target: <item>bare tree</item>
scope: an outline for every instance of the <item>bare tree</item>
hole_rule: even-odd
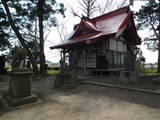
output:
[[[93,14],[94,12],[96,7],[95,4],[96,0],[80,0],[82,1],[79,0],[78,2],[80,6],[80,9],[84,12],[84,16],[88,17],[89,19]]]
[[[109,12],[119,8],[123,7],[128,4],[127,1],[127,0],[116,1],[114,0],[100,0],[96,1],[96,3],[97,6],[96,7],[97,9],[98,15],[102,15]]]
[[[74,17],[79,17],[81,19],[82,16],[78,14],[78,12],[74,10],[74,8],[68,5],[69,8],[71,13]]]
[[[65,40],[67,39],[68,31],[66,25],[67,21],[62,22],[60,25],[54,27],[56,28],[54,28],[57,32],[57,34],[59,38],[59,42],[61,42],[61,43]],[[45,41],[47,45],[48,43],[49,47],[52,43],[52,45],[57,45],[51,40],[47,40]],[[62,60],[62,51],[60,49],[56,49],[58,50],[58,56],[59,54]],[[48,37],[47,35],[46,37]]]
[[[74,14],[72,15],[80,18],[82,17],[82,15],[87,17],[89,18],[94,16],[98,16],[109,12],[119,8],[123,7],[128,4],[127,0],[115,1],[117,0],[78,0],[78,3],[77,7],[80,8],[78,9],[82,11],[80,15],[77,10],[76,12],[72,6],[69,6],[70,9],[72,14]]]
[[[55,27],[57,31],[60,38],[60,42],[63,42],[67,37],[67,30],[65,22],[64,22],[62,23],[61,24],[61,25]]]
[[[58,33],[60,40],[61,44],[66,38],[67,40],[68,31],[67,33],[66,23],[64,22],[62,23],[60,24],[62,25],[60,25],[56,27],[55,27]],[[61,58],[62,60],[62,52],[63,51],[59,50]]]
[[[90,18],[92,16],[93,16],[94,13],[96,9],[96,4],[95,6],[96,0],[78,0],[78,6],[76,7],[78,7],[81,12],[82,10],[81,14],[78,14],[78,12],[74,10],[75,9],[71,6],[69,6],[70,9],[72,14],[77,17],[81,18],[83,16]]]

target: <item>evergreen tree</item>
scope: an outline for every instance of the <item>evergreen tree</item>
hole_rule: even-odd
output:
[[[144,43],[147,44],[148,49],[154,51],[158,50],[158,72],[160,72],[160,1],[156,0],[150,0],[152,1],[148,1],[145,5],[146,6],[142,6],[139,12],[137,13],[136,14],[137,21],[139,22],[138,24],[138,28],[145,29],[145,28],[149,28],[151,32],[149,34],[150,36],[145,38]]]

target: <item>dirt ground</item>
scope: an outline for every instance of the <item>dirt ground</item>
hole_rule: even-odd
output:
[[[150,90],[155,91],[159,91],[160,93],[160,75],[156,76],[156,75],[139,76],[139,78],[135,81],[125,82],[119,81],[119,77],[115,76],[108,76],[104,75],[106,76],[95,76],[92,78],[84,79],[84,81],[87,81],[100,83],[112,85],[115,85],[124,87],[140,89]],[[154,82],[156,81],[152,81],[156,79],[158,81]]]
[[[35,94],[39,95],[42,102],[37,103],[16,109],[12,111],[4,113],[0,116],[0,120],[160,120],[160,95],[150,94],[131,91],[113,88],[102,87],[82,84],[76,89],[59,91],[60,90],[53,89],[52,85],[55,77],[51,76],[40,80],[32,81],[32,90]],[[7,87],[3,84],[0,88],[4,90],[2,86]]]

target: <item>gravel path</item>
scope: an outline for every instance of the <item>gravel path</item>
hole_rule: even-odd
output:
[[[0,120],[160,120],[160,95],[156,95],[131,91],[116,89],[112,88],[102,87],[87,85],[81,85],[76,89],[59,91],[52,88],[54,77],[51,76],[46,79],[44,79],[37,81],[33,81],[33,92],[40,96],[43,102],[27,106],[11,111],[0,116]]]

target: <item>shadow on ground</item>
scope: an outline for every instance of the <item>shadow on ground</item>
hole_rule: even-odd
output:
[[[114,88],[103,87],[91,85],[82,84],[77,87],[79,88],[73,89],[68,89],[58,90],[53,88],[54,79],[56,79],[53,77],[48,77],[48,78],[38,81],[34,81],[33,86],[33,91],[41,96],[43,96],[48,97],[53,99],[57,97],[62,97],[75,95],[88,98],[88,99],[92,99],[96,101],[99,97],[104,99],[109,97],[115,99],[119,101],[124,101],[128,102],[142,105],[156,108],[160,109],[160,95],[147,93],[138,92],[136,91],[126,90]]]
[[[102,87],[100,88],[96,86],[87,85],[83,85],[89,88],[93,88],[84,92],[87,92],[93,96],[95,96],[100,97],[98,96],[110,97],[114,99],[121,100],[119,101],[124,101],[132,103],[139,104],[151,107],[158,108],[160,109],[160,95],[147,93],[137,92],[138,91],[125,90],[114,88],[104,88],[106,87],[102,88]]]

